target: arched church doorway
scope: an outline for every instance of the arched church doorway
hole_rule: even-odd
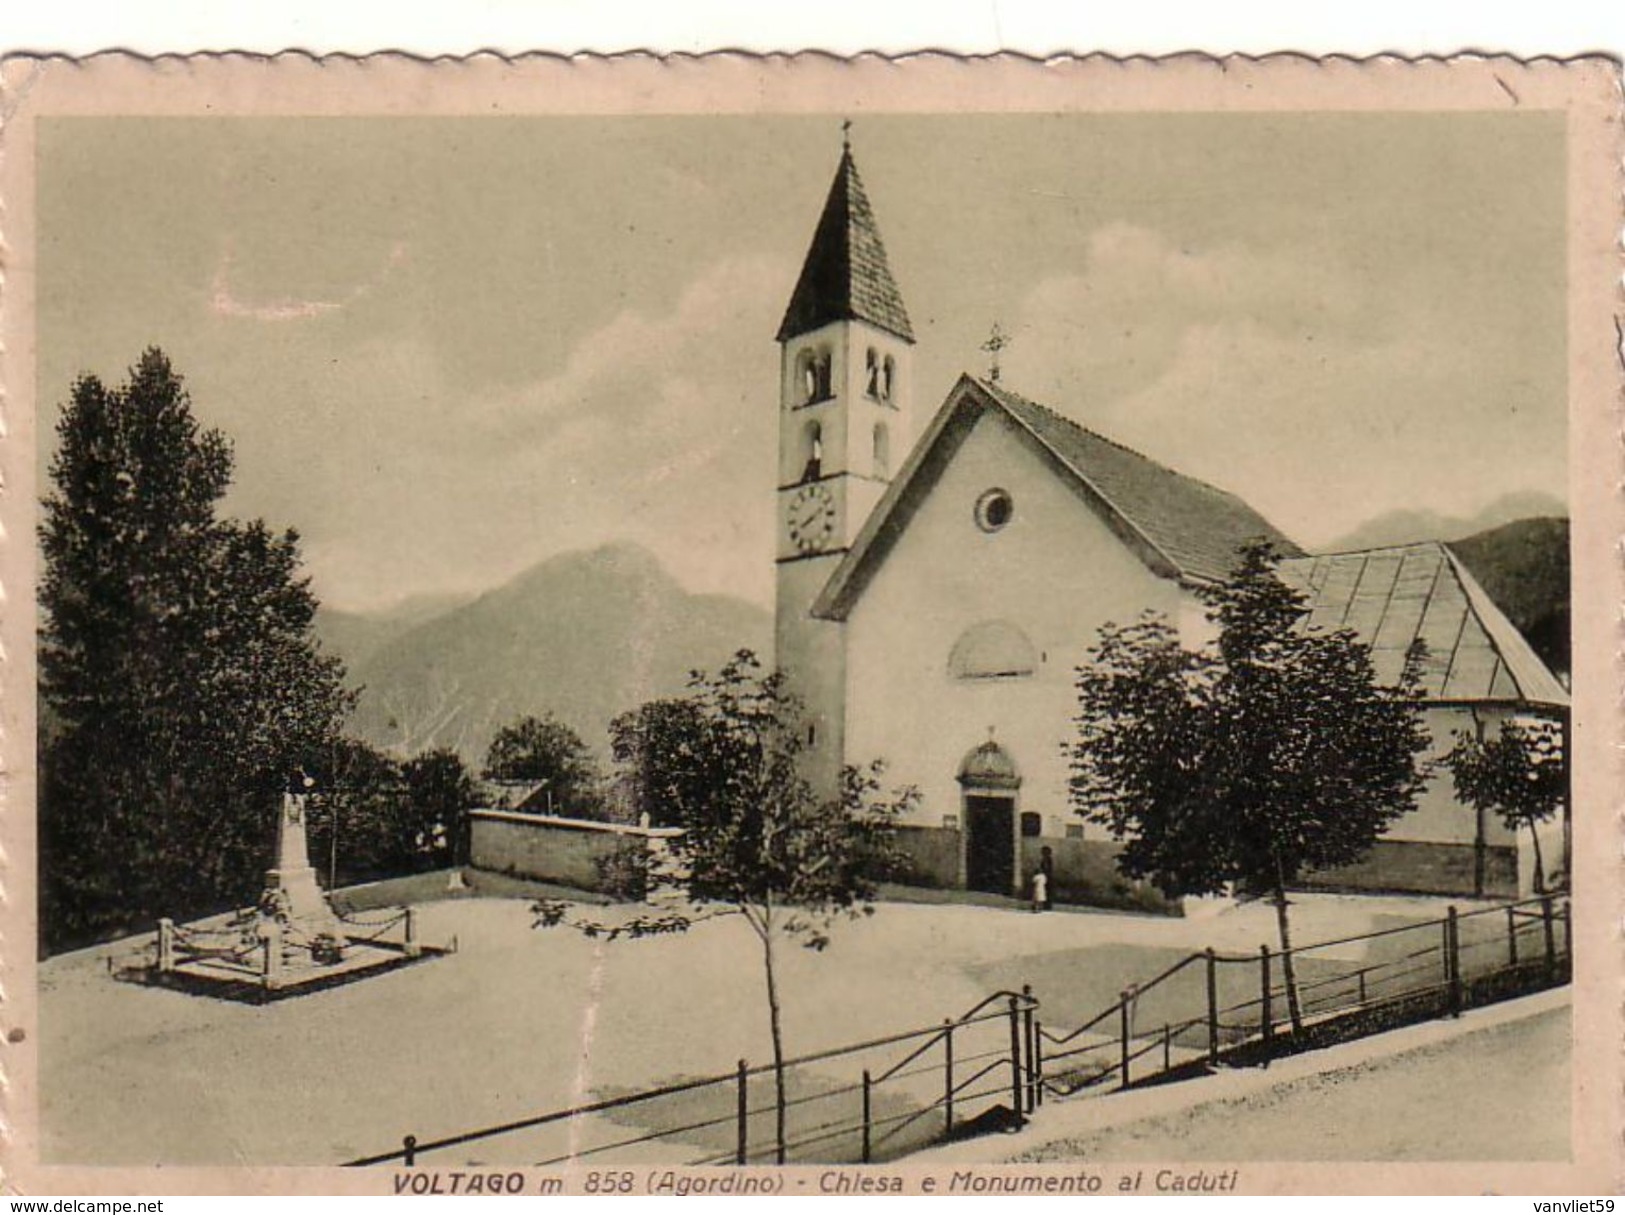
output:
[[[1017,801],[1021,778],[1012,757],[991,738],[965,755],[956,777],[962,789],[961,874],[966,889],[1019,896],[1022,892],[1018,863],[1019,851]]]

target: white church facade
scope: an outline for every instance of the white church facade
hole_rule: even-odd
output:
[[[842,764],[885,757],[889,781],[918,787],[922,799],[902,833],[917,883],[1022,895],[1044,846],[1053,852],[1057,896],[1069,901],[1152,907],[1160,896],[1117,875],[1113,842],[1069,807],[1067,747],[1076,710],[1073,677],[1102,624],[1156,611],[1201,636],[1208,629],[1195,590],[1226,576],[1242,543],[1264,537],[1285,557],[1281,573],[1309,596],[1312,624],[1352,628],[1373,647],[1379,673],[1393,675],[1414,638],[1428,642],[1427,719],[1440,754],[1461,730],[1492,731],[1514,716],[1566,721],[1567,693],[1447,547],[1437,544],[1311,557],[1238,497],[1172,470],[990,380],[964,375],[929,417],[914,413],[911,323],[850,150],[844,152],[781,327],[775,661],[808,707],[809,776],[831,791]],[[1532,856],[1525,840],[1458,802],[1444,774],[1361,864],[1313,879],[1330,887],[1505,896],[1532,888]],[[1547,869],[1561,866],[1562,846],[1546,847]]]

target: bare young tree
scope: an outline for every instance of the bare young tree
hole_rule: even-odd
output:
[[[806,733],[800,705],[779,673],[763,674],[753,653],[741,650],[715,674],[694,673],[686,712],[645,713],[637,746],[620,751],[639,766],[641,796],[664,807],[661,819],[682,829],[670,844],[672,863],[649,871],[651,898],[661,886],[678,886],[693,906],[692,911],[638,917],[614,928],[571,919],[571,905],[554,902],[537,903],[538,924],[571,923],[596,934],[637,937],[684,930],[700,918],[735,913],[749,925],[760,945],[774,1059],[778,1144],[785,1144],[785,1053],[777,949],[786,941],[819,951],[829,946],[832,927],[842,917],[872,915],[878,881],[898,865],[893,825],[918,796],[912,789],[882,794],[883,764],[845,768],[837,797],[820,799],[800,771]]]

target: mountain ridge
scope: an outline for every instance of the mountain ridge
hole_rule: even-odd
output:
[[[319,612],[317,631],[327,649],[343,657],[362,696],[349,726],[363,740],[401,755],[449,745],[477,766],[494,731],[523,715],[552,713],[574,728],[596,754],[605,755],[607,725],[615,715],[651,699],[682,694],[692,669],[713,669],[742,647],[770,659],[772,626],[769,612],[736,596],[686,592],[652,552],[632,542],[618,542],[557,555],[474,597],[450,596],[443,611],[420,598],[375,615]],[[1569,521],[1557,515],[1518,519],[1446,541],[1551,669],[1565,678],[1569,670]]]
[[[1497,498],[1470,517],[1447,515],[1427,509],[1404,509],[1388,511],[1373,517],[1331,542],[1310,547],[1312,552],[1327,554],[1393,546],[1427,540],[1448,542],[1463,539],[1523,520],[1566,516],[1567,508],[1561,499],[1540,491],[1516,491]]]
[[[1522,634],[1545,664],[1565,682],[1572,668],[1570,653],[1571,606],[1569,541],[1570,521],[1562,516],[1516,520],[1446,544],[1467,567],[1484,590]]]
[[[765,610],[729,595],[688,593],[649,550],[629,541],[549,557],[496,587],[386,636],[375,636],[360,652],[345,653],[346,638],[327,636],[363,692],[349,727],[366,742],[403,755],[448,745],[477,767],[494,732],[522,715],[552,713],[575,729],[594,752],[604,754],[609,719],[647,700],[682,693],[691,669],[716,666],[741,647],[764,654],[771,641],[771,619]]]

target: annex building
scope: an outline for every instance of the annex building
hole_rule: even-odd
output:
[[[850,148],[845,149],[777,336],[781,351],[777,496],[776,661],[809,708],[809,774],[832,791],[842,763],[886,757],[889,781],[918,786],[922,800],[903,833],[918,883],[1021,895],[1045,845],[1056,860],[1056,896],[1071,901],[1153,906],[1159,897],[1120,878],[1106,829],[1086,823],[1069,808],[1066,747],[1076,709],[1072,675],[1103,624],[1157,611],[1197,638],[1209,628],[1195,590],[1227,576],[1241,543],[1265,537],[1286,557],[1280,572],[1309,597],[1311,626],[1349,627],[1372,646],[1379,675],[1395,676],[1413,639],[1428,643],[1426,719],[1441,755],[1458,731],[1493,732],[1512,717],[1566,721],[1568,693],[1450,550],[1440,543],[1311,556],[1238,497],[1160,464],[990,379],[964,374],[934,411],[915,412],[910,358],[916,339]],[[1533,849],[1496,820],[1458,802],[1444,773],[1360,865],[1317,875],[1316,884],[1351,889],[1507,896],[1533,887]],[[1561,842],[1543,848],[1548,871],[1562,866]]]

